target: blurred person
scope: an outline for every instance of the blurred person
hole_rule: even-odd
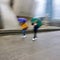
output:
[[[26,38],[27,37],[26,34],[27,28],[28,30],[27,19],[25,18],[18,18],[18,20],[20,24],[22,30],[22,34],[23,36],[21,37]]]
[[[41,22],[40,18],[34,17],[31,19],[31,23],[33,26],[34,36],[32,40],[33,40],[33,41],[37,39],[37,33],[40,26],[41,28],[42,24],[42,20]]]

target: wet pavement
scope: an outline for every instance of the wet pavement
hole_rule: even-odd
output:
[[[32,41],[33,34],[27,34],[27,38],[26,39],[22,39],[21,36],[23,35],[12,35],[0,36],[0,60],[60,60],[60,31],[56,31],[58,32],[49,32],[45,33],[47,32],[43,33],[38,33],[38,39],[36,41]]]

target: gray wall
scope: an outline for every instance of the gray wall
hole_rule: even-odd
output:
[[[45,4],[46,0],[38,0],[40,1],[36,0],[14,0],[14,4],[13,9],[16,15],[19,16],[30,16],[30,17],[38,15],[36,16],[44,16],[45,14]],[[40,3],[39,4],[39,2],[40,2]]]
[[[30,15],[32,8],[32,2],[34,1],[30,0],[14,0],[14,4],[13,9],[16,15],[19,16],[30,16]]]
[[[19,27],[18,22],[16,16],[13,11],[10,7],[9,4],[10,6],[9,2],[10,4],[10,0],[0,0],[0,4],[1,16],[3,23],[4,29],[18,29]]]

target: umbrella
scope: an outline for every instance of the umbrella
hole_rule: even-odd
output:
[[[25,18],[18,18],[18,21],[22,23],[24,23],[28,20]]]

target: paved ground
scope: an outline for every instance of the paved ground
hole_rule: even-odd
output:
[[[38,40],[36,41],[32,41],[31,39],[33,35],[34,34],[28,34],[27,38],[25,40],[21,38],[21,35],[12,35],[4,36],[0,36],[0,60],[60,60],[60,31],[56,32],[54,32],[40,33],[38,35]]]

